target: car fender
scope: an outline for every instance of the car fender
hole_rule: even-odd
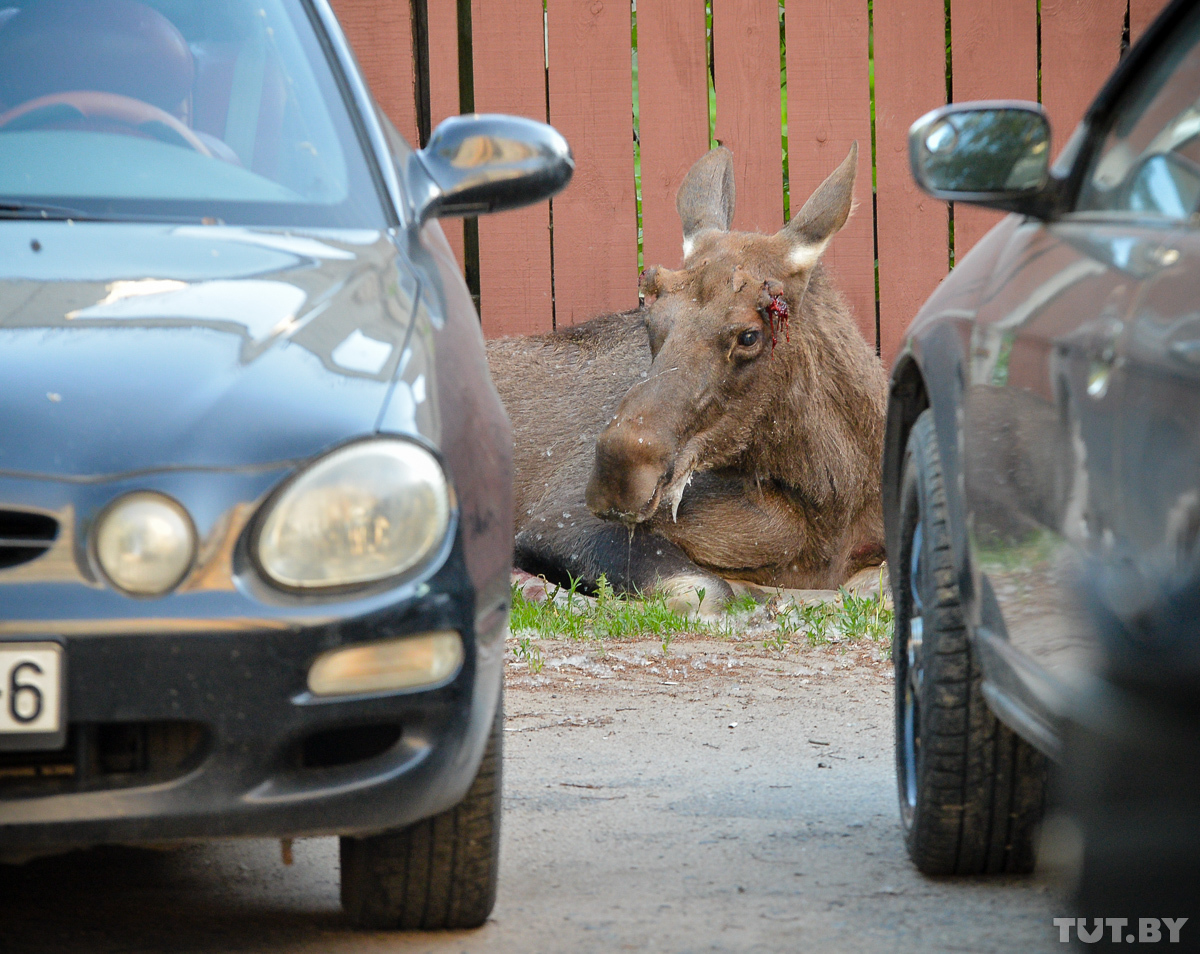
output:
[[[962,428],[963,398],[975,315],[994,268],[1022,218],[1011,214],[983,237],[933,293],[912,322],[890,376],[882,474],[883,504],[886,546],[890,554],[899,551],[899,488],[909,431],[922,411],[931,408],[947,488],[952,552],[963,605],[974,615],[977,602],[971,570],[968,517],[965,506]]]

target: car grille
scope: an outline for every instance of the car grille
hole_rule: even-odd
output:
[[[58,534],[60,524],[53,518],[42,514],[20,511],[0,510],[0,570],[34,560],[51,548]]]
[[[160,783],[187,773],[201,761],[207,748],[208,733],[201,724],[183,721],[154,721],[150,722],[73,724],[69,728],[67,745],[63,749],[49,752],[0,752],[0,800],[130,787]]]

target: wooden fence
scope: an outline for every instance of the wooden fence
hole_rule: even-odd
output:
[[[679,265],[682,231],[674,209],[674,195],[689,165],[718,140],[733,149],[736,168],[736,228],[775,231],[858,139],[861,147],[856,212],[826,253],[826,262],[852,306],[862,332],[889,363],[913,314],[960,255],[999,217],[984,210],[948,207],[919,193],[908,174],[906,131],[915,117],[951,99],[1020,98],[1045,104],[1060,148],[1127,44],[1139,36],[1166,0],[350,0],[332,0],[376,97],[409,141],[424,142],[432,125],[457,112],[509,112],[551,122],[570,142],[578,166],[571,186],[548,204],[465,223],[443,222],[476,295],[488,335],[540,332],[636,305],[639,263]]]

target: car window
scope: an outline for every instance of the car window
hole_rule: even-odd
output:
[[[380,199],[344,99],[301,0],[20,0],[0,10],[0,204],[15,208],[87,215],[210,219],[240,225],[378,226],[384,222]]]
[[[1076,205],[1076,211],[1163,217],[1173,220],[1185,219],[1200,210],[1200,10],[1188,16],[1141,77],[1135,80],[1113,110],[1110,127],[1086,174]]]

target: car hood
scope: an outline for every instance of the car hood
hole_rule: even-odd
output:
[[[329,230],[290,232],[230,227],[19,221],[0,225],[0,472],[91,478],[161,468],[231,468],[306,458],[337,441],[374,431],[411,324],[417,285],[387,234],[371,231]]]

